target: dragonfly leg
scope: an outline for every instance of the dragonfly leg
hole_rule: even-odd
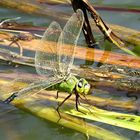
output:
[[[84,114],[87,114],[79,110],[78,105],[78,104],[89,111],[90,112],[91,112],[90,109],[85,107],[80,104],[79,98],[83,100],[83,98],[77,93],[75,93],[76,97],[76,110]],[[87,104],[88,102],[88,101],[86,97],[84,96],[86,100]]]
[[[78,93],[75,93],[76,99],[76,109],[77,111],[82,113],[85,114],[85,113],[80,110],[79,111],[78,104],[80,105],[79,97],[80,97]]]
[[[79,97],[81,98],[79,94],[77,93],[75,93],[76,99],[76,109],[77,111],[85,114],[85,113],[79,110],[78,105],[78,103],[81,107],[83,105],[80,104]]]
[[[81,105],[79,99],[80,95],[77,93],[75,93],[76,99],[76,110],[82,113],[85,113],[81,111],[80,111],[78,107],[78,104]]]
[[[80,96],[79,96],[81,100],[84,100],[87,104],[91,104],[90,103],[86,97],[85,95],[82,96],[86,99],[84,99]]]
[[[90,105],[91,106],[89,101],[88,100],[84,94],[83,96],[85,99],[86,103]],[[92,115],[94,113],[88,108],[81,105],[83,107],[88,110]],[[78,96],[83,100],[84,100],[80,95]],[[98,116],[94,114],[98,119],[99,117]]]
[[[56,109],[56,111],[57,111],[60,118],[59,121],[61,118],[61,116],[59,112],[59,108],[63,105],[66,100],[71,97],[72,93],[70,93],[58,106]]]
[[[79,97],[78,93],[75,93],[76,99],[76,110],[79,111],[78,106],[78,102],[79,104],[80,106],[80,103],[78,99],[79,99]]]

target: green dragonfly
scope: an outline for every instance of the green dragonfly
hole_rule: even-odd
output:
[[[10,97],[5,100],[5,103],[9,103],[16,98],[27,94],[28,92],[30,96],[31,95],[34,94],[33,90],[38,90],[38,91],[52,87],[56,87],[59,91],[63,91],[69,93],[67,97],[59,104],[56,110],[58,111],[60,106],[69,98],[70,98],[72,94],[75,94],[76,104],[76,108],[78,111],[78,105],[79,101],[78,100],[80,96],[81,95],[85,96],[89,92],[90,88],[90,85],[84,78],[78,79],[71,73],[71,68],[73,64],[74,58],[74,50],[81,32],[84,20],[84,16],[82,11],[79,8],[76,13],[73,14],[67,22],[63,29],[63,32],[60,26],[56,21],[52,22],[45,32],[39,44],[39,50],[42,50],[40,51],[36,51],[35,58],[35,67],[38,74],[43,78],[45,78],[45,80],[40,80],[29,85],[28,87],[24,88],[17,92],[13,93]],[[49,50],[46,53],[45,50]],[[57,93],[57,98],[58,96],[58,91]]]

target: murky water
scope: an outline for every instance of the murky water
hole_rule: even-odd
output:
[[[0,140],[54,140],[85,140],[86,136],[85,135],[70,129],[66,128],[63,127],[53,123],[44,121],[32,115],[22,111],[10,105],[6,105],[2,103],[0,103]],[[122,25],[131,28],[135,29],[140,30],[140,14],[138,13],[122,12],[101,11],[97,11],[100,13],[104,20],[108,22],[108,23],[112,23]],[[12,9],[4,8],[0,7],[0,19],[7,18],[21,17],[22,18],[18,21],[29,22],[34,23],[34,25],[45,25],[47,26],[53,20],[51,19],[50,19],[38,16],[26,14]],[[140,1],[138,0],[127,0],[123,1],[119,0],[120,1],[112,0],[97,0],[93,2],[96,4],[105,5],[109,5],[125,7],[136,7],[140,6]],[[136,132],[116,127],[96,122],[94,124],[101,126],[110,130],[117,133],[117,134],[125,136],[131,139],[132,140],[140,140],[140,135]],[[70,10],[72,13],[71,7],[67,7],[63,8],[64,6],[59,5],[56,9],[61,9],[61,11],[65,11],[67,14]],[[0,63],[0,69],[6,69],[9,67],[7,66],[2,66]],[[95,138],[91,138],[89,139],[95,140]],[[29,71],[31,70],[26,70]]]

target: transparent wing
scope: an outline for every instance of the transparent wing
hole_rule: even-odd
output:
[[[64,28],[58,40],[57,48],[59,64],[59,69],[62,75],[64,75],[64,76],[68,74],[69,72],[70,74],[70,70],[72,63],[73,65],[74,57],[74,49],[77,44],[77,42],[81,32],[84,20],[83,12],[79,9],[78,8],[77,12],[72,15],[64,27]]]
[[[62,32],[62,30],[60,26],[57,22],[52,22],[49,27],[45,32],[42,38],[38,48],[39,51],[36,51],[35,58],[35,64],[36,70],[38,74],[44,77],[44,76],[49,77],[57,76],[58,75],[57,73],[58,69],[57,52],[57,42],[61,32]]]
[[[42,80],[44,79],[36,81],[36,76],[34,82],[35,80],[35,82],[28,85],[29,86],[24,85],[23,80],[18,79],[14,80],[11,82],[6,83],[1,86],[0,89],[1,97],[0,95],[1,100],[5,100],[5,98],[4,98],[6,95],[10,97],[12,97],[16,95],[16,96],[22,98],[20,97],[30,96],[35,94],[41,91],[42,90],[43,90],[52,86],[63,81],[63,78],[61,79],[58,78],[57,80],[56,77],[51,77],[53,78]],[[22,88],[22,89],[19,88],[23,87]],[[20,85],[21,87],[18,86]],[[38,77],[37,79],[39,79]]]
[[[33,95],[41,91],[42,90],[46,89],[54,85],[63,81],[63,77],[62,79],[56,79],[54,76],[53,78],[46,80],[39,81],[35,83],[30,84],[29,86],[25,88],[20,90],[17,94],[17,97],[22,97],[20,96],[24,97],[26,95],[27,97],[27,92],[29,96]]]
[[[45,32],[36,52],[35,57],[35,65],[37,73],[43,77],[43,79],[41,79],[37,82],[31,84],[27,87],[21,90],[17,93],[16,93],[18,97],[25,95],[26,95],[27,92],[29,96],[30,95],[34,94],[39,91],[47,88],[57,83],[61,82],[64,78],[64,76],[68,73],[70,66],[73,62],[74,49],[74,45],[76,45],[82,28],[83,22],[83,14],[81,10],[78,10],[77,13],[73,14],[65,26],[63,32],[62,31],[60,25],[56,22],[52,22],[49,27]],[[64,44],[71,44],[68,52],[70,56],[65,55]],[[63,55],[62,57],[61,53],[62,51]],[[65,63],[62,66],[61,63]],[[45,76],[46,80],[43,80]],[[65,73],[61,75],[60,74],[60,73]]]
[[[35,55],[35,65],[37,73],[42,77],[36,80],[38,80],[38,81],[31,84],[27,87],[26,87],[18,92],[17,95],[18,97],[22,96],[23,98],[26,94],[27,97],[26,93],[28,93],[28,95],[32,95],[38,92],[62,81],[63,77],[58,77],[58,73],[56,73],[60,70],[58,70],[57,51],[57,42],[61,32],[62,32],[62,30],[60,26],[57,22],[52,22],[48,28],[45,32],[40,42]]]

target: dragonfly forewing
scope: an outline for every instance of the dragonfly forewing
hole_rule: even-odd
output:
[[[58,38],[57,50],[59,62],[59,69],[63,76],[64,75],[68,75],[69,72],[70,74],[70,70],[74,60],[74,53],[75,47],[77,44],[77,42],[79,38],[82,28],[84,20],[83,12],[79,9],[80,10],[76,10],[78,11],[72,15],[64,27],[63,30],[60,35],[59,40]]]
[[[60,26],[57,22],[53,21],[55,22],[52,22],[45,32],[40,42],[38,47],[39,51],[36,51],[35,58],[35,65],[37,73],[42,76],[45,77],[49,78],[50,77],[57,76],[58,74],[57,75],[58,68],[57,51],[57,42],[61,32],[62,32],[62,30]]]

